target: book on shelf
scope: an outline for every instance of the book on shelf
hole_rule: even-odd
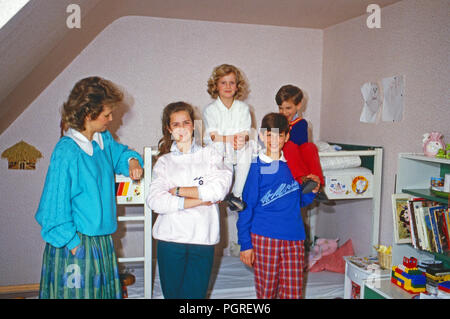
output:
[[[437,253],[445,253],[450,251],[450,213],[448,207],[436,202],[424,199],[424,198],[413,197],[408,200],[408,214],[410,227],[411,241],[414,248]]]
[[[422,198],[410,198],[412,199],[408,200],[407,209],[410,226],[410,230],[412,242],[413,246],[420,249],[423,249],[421,237],[419,233],[419,222],[417,214],[417,210],[421,207],[422,207],[422,202],[426,200]]]
[[[438,206],[436,207],[432,207],[433,210],[432,210],[435,217],[436,226],[437,240],[439,241],[440,249],[440,253],[442,253],[448,251],[449,247],[448,239],[449,235],[448,236],[447,229],[445,219],[445,215],[446,207],[444,206]],[[431,212],[431,207],[430,210]]]
[[[424,216],[425,225],[426,229],[427,243],[428,245],[426,250],[431,251],[437,251],[436,243],[434,238],[432,225],[430,216],[429,212],[429,208],[423,207],[422,212]]]

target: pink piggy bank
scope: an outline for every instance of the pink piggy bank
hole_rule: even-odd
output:
[[[441,133],[437,132],[430,132],[432,133],[427,133],[423,135],[423,147],[424,155],[426,156],[433,157],[437,154],[440,149],[445,149],[445,145],[443,141],[443,137]]]

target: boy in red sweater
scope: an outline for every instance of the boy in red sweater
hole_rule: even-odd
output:
[[[292,85],[285,85],[280,88],[276,95],[275,99],[280,113],[287,117],[290,124],[290,136],[289,140],[285,145],[283,149],[289,167],[294,178],[302,185],[303,193],[307,193],[313,191],[318,191],[316,201],[326,204],[333,204],[328,198],[323,189],[325,183],[317,148],[314,143],[308,142],[308,124],[306,120],[298,116],[297,112],[301,109],[303,97],[303,93],[301,89]]]

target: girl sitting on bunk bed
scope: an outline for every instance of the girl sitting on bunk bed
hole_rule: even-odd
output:
[[[251,116],[249,107],[246,103],[242,101],[248,93],[247,84],[243,75],[239,69],[233,65],[223,64],[214,68],[211,76],[208,80],[208,93],[215,100],[206,106],[203,115],[205,127],[205,143],[214,145],[220,152],[224,154],[225,162],[234,172],[234,183],[231,191],[225,198],[230,210],[239,212],[243,210],[246,204],[242,200],[242,194],[251,161],[252,152],[254,147],[253,142],[249,137],[251,126]]]
[[[282,149],[284,145],[289,139],[289,122],[284,115],[277,113],[269,113],[262,119],[260,138],[264,143],[265,149],[260,152],[256,159],[251,165],[243,193],[243,198],[248,207],[239,214],[237,224],[239,243],[241,247],[240,259],[247,265],[254,268],[256,294],[258,299],[298,299],[302,297],[302,291],[304,260],[304,248],[305,232],[300,207],[308,205],[313,201],[316,195],[314,191],[306,194],[301,193],[302,188],[292,175],[284,157]]]
[[[39,298],[70,298],[103,299],[122,298],[122,294],[116,256],[111,235],[117,229],[114,174],[122,174],[137,180],[141,178],[143,161],[140,155],[126,146],[116,142],[107,130],[107,126],[112,120],[112,110],[123,99],[123,94],[110,82],[99,77],[90,77],[77,82],[70,94],[67,102],[63,104],[61,127],[64,135],[56,145],[52,153],[43,191],[35,218],[42,228],[41,234],[46,244],[43,256]]]
[[[153,169],[154,178],[151,184],[149,194],[146,200],[149,207],[158,214],[153,230],[153,237],[158,240],[157,249],[157,257],[162,291],[165,298],[170,299],[200,299],[206,297],[214,256],[214,245],[219,242],[219,212],[217,202],[221,201],[228,194],[232,180],[232,170],[224,164],[222,155],[215,150],[212,146],[206,147],[196,144],[193,137],[194,127],[194,111],[191,105],[184,102],[175,102],[166,106],[163,112],[162,121],[162,128],[163,136],[158,145],[159,151],[158,158]]]

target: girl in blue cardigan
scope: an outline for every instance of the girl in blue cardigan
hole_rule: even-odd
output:
[[[51,158],[39,206],[35,217],[42,229],[41,234],[46,244],[43,257],[39,298],[122,298],[116,256],[111,235],[117,228],[114,174],[122,174],[137,180],[141,179],[143,162],[140,155],[126,146],[116,142],[107,130],[107,126],[112,120],[112,108],[123,99],[123,94],[110,82],[97,76],[81,80],[76,84],[63,108],[61,126],[64,135],[55,146]]]

